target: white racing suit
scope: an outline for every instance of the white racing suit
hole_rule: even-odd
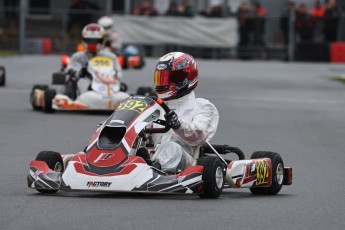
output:
[[[152,158],[152,162],[159,162],[164,172],[176,172],[176,170],[182,170],[193,163],[193,156],[195,148],[210,140],[215,135],[217,128],[219,119],[219,115],[218,111],[214,105],[206,99],[196,98],[193,90],[191,93],[180,98],[172,100],[166,101],[166,103],[170,109],[175,111],[181,124],[180,128],[176,130],[170,130],[169,132],[162,134],[153,134],[153,140],[156,146],[158,146],[155,153]],[[162,114],[161,119],[165,119]]]
[[[105,56],[110,58],[113,60],[115,73],[116,73],[116,77],[120,80],[122,79],[122,69],[120,65],[117,60],[117,56],[113,53],[103,49],[94,55],[88,52],[84,51],[78,52],[73,54],[70,60],[70,62],[66,68],[65,72],[68,73],[71,69],[75,71],[76,72],[75,76],[80,77],[80,74],[83,68],[86,68],[89,61],[91,59],[96,56]],[[80,93],[81,94],[87,91],[91,83],[91,79],[85,77],[83,78],[78,79],[77,83],[77,87]]]

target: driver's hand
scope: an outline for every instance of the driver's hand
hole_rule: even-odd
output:
[[[181,125],[177,115],[174,111],[170,111],[170,112],[164,115],[167,123],[172,129],[176,129],[180,128]]]

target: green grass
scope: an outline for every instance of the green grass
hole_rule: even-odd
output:
[[[344,84],[345,84],[345,74],[340,76],[331,77],[332,80],[338,81]]]
[[[2,50],[4,51],[0,51],[0,57],[7,57],[15,55],[19,54],[18,53],[17,51],[13,51],[7,50],[9,51],[4,50],[6,51]]]

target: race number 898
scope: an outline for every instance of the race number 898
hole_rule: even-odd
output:
[[[130,100],[125,102],[121,104],[120,104],[116,110],[133,110],[139,113],[141,113],[147,106],[147,105],[144,101],[138,100]]]

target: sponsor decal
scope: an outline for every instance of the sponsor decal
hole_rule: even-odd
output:
[[[89,181],[88,183],[87,181],[87,186],[90,187],[111,187],[109,186],[113,183],[111,182],[101,182],[93,181]]]
[[[268,179],[269,167],[266,161],[264,160],[257,160],[255,161],[256,173],[256,185],[261,185],[268,184]]]
[[[160,64],[157,66],[157,70],[165,70],[167,67],[167,65],[165,64]]]
[[[128,100],[122,103],[117,107],[116,111],[125,110],[131,110],[140,113],[149,105],[144,101],[140,100]]]
[[[97,159],[93,162],[95,163],[99,161],[103,161],[107,160],[116,154],[110,153],[101,153],[98,158],[95,158]]]

